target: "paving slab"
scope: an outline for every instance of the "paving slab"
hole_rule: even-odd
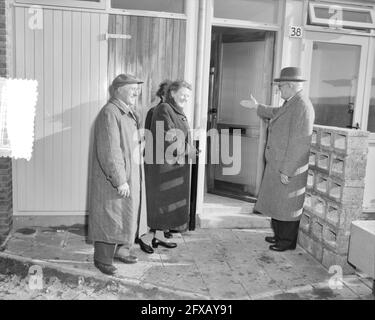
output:
[[[372,294],[372,289],[370,288],[361,281],[358,277],[354,276],[343,277],[343,283],[354,292],[359,296],[360,296],[367,299],[371,298],[373,299],[375,298]]]
[[[323,300],[355,300],[360,298],[359,295],[358,295],[343,284],[342,286],[332,287],[330,286],[329,282],[323,282],[325,283],[313,284],[312,283],[313,289],[312,293],[318,295]]]
[[[64,227],[48,228],[31,227],[14,233],[10,240],[6,251],[0,254],[0,268],[6,276],[0,276],[0,298],[31,299],[61,299],[72,300],[97,299],[187,299],[286,300],[321,300],[356,299],[373,300],[372,289],[372,280],[365,275],[360,274],[343,277],[341,289],[331,288],[329,282],[333,275],[309,254],[300,247],[293,251],[277,252],[270,251],[264,237],[272,234],[271,229],[198,229],[192,232],[178,233],[170,240],[177,243],[177,248],[171,249],[158,247],[153,254],[145,254],[136,244],[131,251],[138,257],[139,263],[132,265],[115,262],[118,272],[116,276],[108,277],[95,268],[92,260],[93,246],[85,241],[86,229],[75,225],[75,228]],[[38,263],[43,267],[45,279],[45,290],[30,290],[28,286],[27,267]],[[100,284],[91,285],[91,280],[83,285],[77,283],[82,279],[96,279]],[[8,262],[12,259],[19,262],[21,267],[15,268]],[[73,281],[74,285],[66,285],[67,281]],[[22,272],[15,271],[21,268]]]

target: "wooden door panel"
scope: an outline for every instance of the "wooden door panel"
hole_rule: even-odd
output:
[[[149,108],[157,103],[158,99],[155,100],[155,93],[158,87],[159,83],[165,79],[183,79],[184,75],[185,48],[186,38],[186,24],[185,20],[120,15],[110,15],[109,20],[109,34],[115,34],[130,35],[132,39],[125,39],[109,38],[108,75],[109,84],[115,76],[121,73],[130,73],[135,75],[144,81],[142,85],[142,92],[139,97],[138,104],[144,119]]]

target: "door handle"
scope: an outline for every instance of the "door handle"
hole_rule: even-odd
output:
[[[352,114],[354,111],[354,103],[353,102],[349,102],[348,107],[348,113]]]

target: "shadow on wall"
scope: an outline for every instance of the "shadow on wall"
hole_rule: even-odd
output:
[[[47,212],[53,212],[57,215],[65,214],[73,216],[88,211],[91,163],[94,128],[93,124],[102,105],[103,101],[92,101],[92,102],[75,106],[53,116],[45,116],[42,108],[37,109],[35,131],[35,138],[33,154],[30,161],[20,160],[16,162],[17,169],[19,173],[17,178],[18,198],[18,210],[21,214],[26,211]],[[45,137],[37,138],[43,135]]]
[[[94,133],[94,123],[101,108],[105,105],[106,101],[95,100],[90,102],[74,106],[63,111],[60,105],[61,112],[55,115],[50,115],[56,112],[57,106],[43,107],[37,106],[35,126],[35,137],[33,154],[30,161],[20,160],[16,162],[18,174],[17,185],[17,193],[18,211],[22,216],[22,212],[49,212],[56,215],[66,214],[76,216],[84,212],[88,213],[88,209],[90,193],[91,169]],[[146,114],[149,108],[157,104],[158,100],[153,94],[152,105],[142,107],[142,116]],[[143,99],[140,96],[139,103]]]

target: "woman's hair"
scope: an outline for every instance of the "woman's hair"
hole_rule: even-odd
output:
[[[171,94],[172,91],[175,92],[182,88],[186,88],[190,90],[192,90],[192,86],[187,82],[183,80],[176,80],[178,81],[174,81],[169,85],[166,97],[167,97],[167,100],[174,100]]]
[[[169,85],[173,82],[172,81],[167,79],[160,83],[159,87],[156,93],[156,96],[160,98],[162,100],[166,97]]]

